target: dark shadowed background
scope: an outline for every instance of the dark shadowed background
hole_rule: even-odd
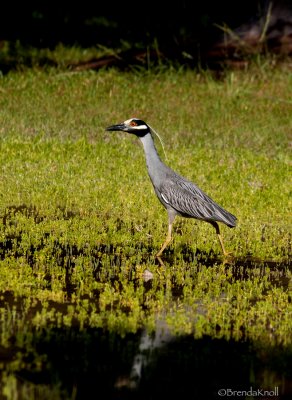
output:
[[[268,51],[275,54],[287,56],[292,54],[292,0],[251,0],[238,2],[205,0],[197,2],[189,0],[168,2],[161,2],[150,0],[141,2],[127,1],[87,1],[73,2],[39,1],[18,3],[8,2],[2,7],[0,17],[0,42],[20,43],[24,46],[32,46],[38,48],[53,48],[59,43],[70,46],[74,45],[83,47],[102,46],[112,49],[120,48],[122,43],[127,43],[132,50],[153,49],[167,59],[189,64],[208,63],[213,64],[225,58],[238,61],[248,54]]]

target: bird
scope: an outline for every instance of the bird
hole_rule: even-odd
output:
[[[194,183],[177,173],[163,162],[160,157],[155,146],[154,139],[154,131],[147,123],[140,119],[136,118],[131,118],[121,123],[107,127],[105,131],[122,131],[136,136],[141,140],[144,150],[148,173],[156,194],[158,198],[167,211],[168,217],[168,230],[166,238],[156,256],[160,258],[163,252],[172,240],[172,228],[176,216],[192,218],[210,223],[215,229],[224,256],[231,255],[225,249],[218,222],[222,223],[231,228],[235,227],[237,218],[218,204]]]

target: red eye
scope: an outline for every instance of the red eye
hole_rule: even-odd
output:
[[[131,121],[130,124],[130,126],[137,126],[137,123],[133,121]]]

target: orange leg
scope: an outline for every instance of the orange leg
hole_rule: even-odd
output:
[[[165,241],[162,246],[160,250],[156,255],[156,257],[160,257],[162,254],[162,253],[164,250],[168,245],[171,241],[172,237],[172,223],[169,223],[168,229],[168,233]]]
[[[219,242],[222,249],[222,251],[225,257],[226,257],[232,253],[226,251],[224,245],[222,236],[221,236],[219,227],[218,223],[214,221],[215,222],[210,222],[215,229],[216,229],[216,233],[218,237]]]

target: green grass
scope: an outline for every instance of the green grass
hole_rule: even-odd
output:
[[[255,65],[248,71],[227,72],[223,80],[215,80],[210,73],[167,69],[139,72],[121,73],[115,70],[75,73],[55,69],[43,71],[38,69],[10,73],[0,79],[0,213],[2,220],[0,227],[0,291],[2,295],[0,310],[1,337],[0,344],[5,348],[31,349],[34,335],[73,326],[79,329],[100,328],[123,335],[137,332],[145,325],[149,331],[155,330],[155,320],[163,316],[174,334],[193,334],[196,340],[206,335],[219,339],[247,340],[272,345],[291,346],[291,272],[288,267],[291,250],[291,164],[289,150],[292,128],[291,110],[292,74],[286,65],[276,69],[268,65]],[[167,229],[167,214],[156,198],[147,174],[142,147],[137,138],[124,134],[106,132],[105,127],[134,116],[144,119],[163,137],[169,166],[195,182],[216,201],[238,217],[238,226],[234,229],[221,226],[226,246],[235,256],[234,263],[223,265],[214,229],[206,223],[176,218],[174,238],[165,255],[165,266],[159,266],[154,257],[165,237]],[[24,367],[32,368],[21,356],[17,363],[14,357],[8,367],[2,365],[6,391],[12,390],[14,372]],[[142,278],[146,268],[155,274],[149,290]],[[41,371],[43,365],[41,360],[34,368]],[[264,262],[272,260],[276,263],[271,268]],[[248,254],[252,261],[248,266],[244,261]],[[157,143],[160,154],[164,157],[161,145]]]
[[[91,223],[114,224],[121,215],[125,225],[132,223],[143,228],[127,238],[132,242],[151,234],[153,247],[157,249],[166,231],[166,215],[155,197],[146,172],[143,153],[136,138],[123,134],[105,132],[105,126],[137,115],[151,124],[164,138],[169,165],[195,182],[221,204],[238,217],[238,226],[235,230],[223,229],[227,244],[237,255],[244,256],[249,252],[261,258],[281,258],[287,256],[289,235],[289,178],[291,170],[288,150],[291,127],[291,74],[287,70],[273,71],[256,69],[248,73],[229,73],[224,81],[218,82],[207,76],[198,75],[193,72],[177,72],[122,74],[114,71],[95,73],[73,73],[29,71],[22,74],[11,74],[1,80],[1,163],[3,171],[1,185],[1,209],[22,204],[37,207],[39,212],[52,216],[58,207],[87,216]],[[210,226],[192,221],[184,222],[182,241],[196,243],[203,250],[213,248],[217,251],[216,239]],[[208,234],[208,243],[203,242]]]

